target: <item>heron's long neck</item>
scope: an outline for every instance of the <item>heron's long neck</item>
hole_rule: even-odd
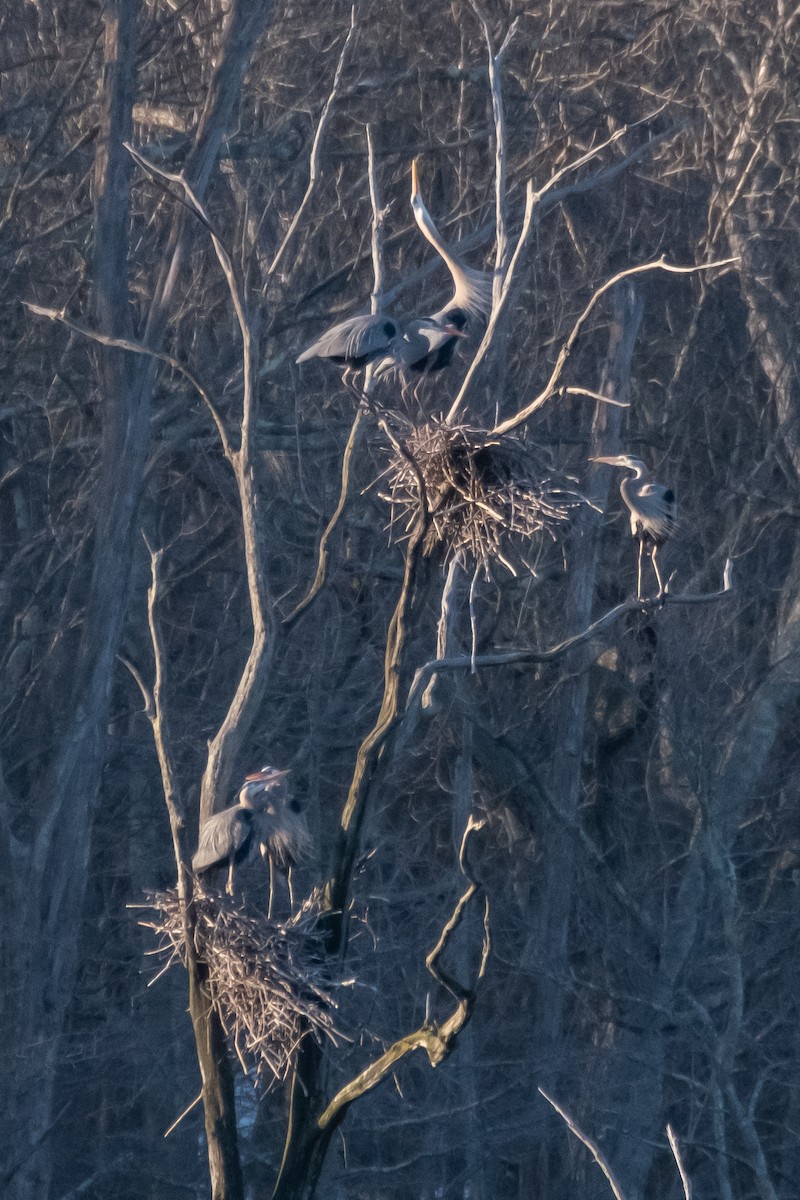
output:
[[[414,216],[419,228],[425,237],[436,250],[447,266],[453,278],[454,283],[457,287],[462,271],[462,265],[449,249],[441,237],[433,220],[423,203],[419,199],[413,206]]]
[[[638,465],[636,466],[629,466],[628,469],[634,472],[634,476],[628,476],[624,477],[620,485],[620,492],[624,502],[630,510],[634,510],[635,498],[632,492],[632,488],[633,484],[639,482],[647,477],[647,472],[643,466]]]

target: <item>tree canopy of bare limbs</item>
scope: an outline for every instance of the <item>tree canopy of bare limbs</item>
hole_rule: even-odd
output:
[[[780,0],[423,3],[109,0],[104,5],[39,0],[4,12],[0,53],[0,355],[0,896],[2,903],[0,1190],[12,1200],[340,1197],[439,1200],[718,1195],[723,1200],[789,1200],[800,1172],[797,753],[800,688],[800,377],[797,340],[800,8]],[[414,158],[427,210],[465,265],[492,273],[492,307],[410,399],[395,380],[367,378],[361,404],[325,363],[294,361],[328,327],[367,310],[409,319],[441,311],[454,285],[409,205]],[[266,762],[287,769],[315,847],[269,918],[264,864],[241,865],[233,901],[199,890],[189,866],[201,823],[233,801],[242,779]],[[612,472],[589,458],[637,457],[677,496],[677,523],[659,558],[666,596],[636,601],[636,547]]]

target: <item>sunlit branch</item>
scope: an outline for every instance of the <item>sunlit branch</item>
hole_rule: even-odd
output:
[[[424,1050],[432,1067],[438,1066],[453,1049],[458,1036],[471,1017],[477,993],[477,986],[485,974],[491,947],[488,920],[488,898],[484,897],[484,933],[480,960],[472,987],[461,985],[439,965],[439,961],[459,926],[469,903],[481,888],[473,875],[467,859],[468,842],[472,834],[485,826],[485,818],[477,819],[471,816],[463,834],[459,856],[459,865],[470,886],[458,900],[435,945],[426,958],[426,966],[437,981],[457,1001],[454,1010],[445,1021],[438,1023],[427,1020],[415,1031],[397,1040],[377,1059],[339,1090],[318,1119],[318,1128],[328,1130],[340,1123],[351,1103],[373,1089],[390,1075],[398,1062],[415,1050]]]
[[[625,1200],[624,1193],[615,1178],[608,1162],[599,1147],[580,1127],[570,1114],[545,1092],[540,1086],[537,1090],[561,1117],[578,1140],[587,1148],[607,1179],[616,1200]]]

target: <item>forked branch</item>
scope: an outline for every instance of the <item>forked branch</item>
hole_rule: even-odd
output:
[[[525,210],[521,229],[508,266],[503,273],[502,282],[498,285],[496,279],[493,301],[493,308],[484,335],[457,395],[447,415],[448,422],[455,421],[477,372],[490,350],[499,323],[508,305],[509,299],[515,286],[530,238],[543,210],[543,202],[548,199],[553,203],[569,194],[574,188],[567,187],[556,193],[557,185],[568,175],[578,170],[620,140],[631,130],[653,118],[654,113],[631,125],[622,127],[603,142],[592,148],[572,162],[564,165],[539,189],[535,188],[532,179],[527,182]],[[674,131],[670,131],[644,143],[618,163],[597,178],[612,177],[641,157]],[[580,191],[596,184],[597,180],[588,180],[572,186]]]
[[[236,755],[254,720],[265,689],[271,649],[272,618],[269,607],[265,555],[265,540],[258,528],[258,502],[253,434],[257,412],[258,352],[253,320],[248,312],[243,291],[237,278],[233,262],[194,189],[184,175],[172,173],[154,165],[126,142],[126,148],[137,163],[166,192],[191,212],[210,234],[215,252],[226,282],[242,337],[243,395],[239,448],[234,450],[223,437],[223,447],[234,472],[239,496],[249,597],[253,631],[250,649],[227,713],[217,733],[209,744],[209,753],[201,791],[201,819],[208,819],[226,790]]]
[[[576,321],[570,333],[561,348],[550,376],[544,389],[531,401],[514,415],[499,423],[491,432],[495,435],[507,433],[524,423],[558,391],[562,374],[577,339],[586,321],[601,298],[623,279],[658,270],[674,274],[692,274],[728,266],[739,260],[735,257],[697,265],[680,266],[669,264],[663,257],[655,261],[628,268],[616,274],[598,288]]]
[[[261,293],[263,298],[290,242],[296,231],[313,194],[318,180],[320,153],[323,135],[328,122],[333,105],[338,96],[344,67],[349,49],[356,31],[356,5],[351,7],[350,26],[340,53],[331,89],[320,115],[312,143],[309,159],[309,180],[303,197],[286,231],[267,271],[267,277]]]

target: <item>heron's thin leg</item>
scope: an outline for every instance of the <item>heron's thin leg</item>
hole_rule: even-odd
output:
[[[642,600],[642,567],[643,545],[643,537],[639,538],[638,554],[637,577],[637,600]]]
[[[654,545],[651,554],[651,559],[658,583],[658,593],[657,598],[661,599],[664,594],[664,588],[662,579],[657,560],[657,556],[659,548],[658,545]]]
[[[413,390],[413,397],[418,409],[422,407],[421,401],[418,393],[425,381],[425,374],[423,371]]]
[[[232,897],[234,893],[233,885],[234,863],[233,857],[231,858],[229,864],[228,877],[226,885],[226,891],[228,895]]]
[[[356,373],[351,367],[347,366],[342,375],[342,382],[347,390],[357,398],[362,403],[364,396],[362,391],[353,381],[353,377]]]
[[[412,413],[411,405],[409,400],[410,380],[406,371],[401,369],[400,374],[400,390],[402,402],[408,412]],[[415,389],[410,393],[415,400]]]
[[[268,919],[272,920],[274,900],[274,868],[271,856],[268,861],[269,863],[269,888]]]

